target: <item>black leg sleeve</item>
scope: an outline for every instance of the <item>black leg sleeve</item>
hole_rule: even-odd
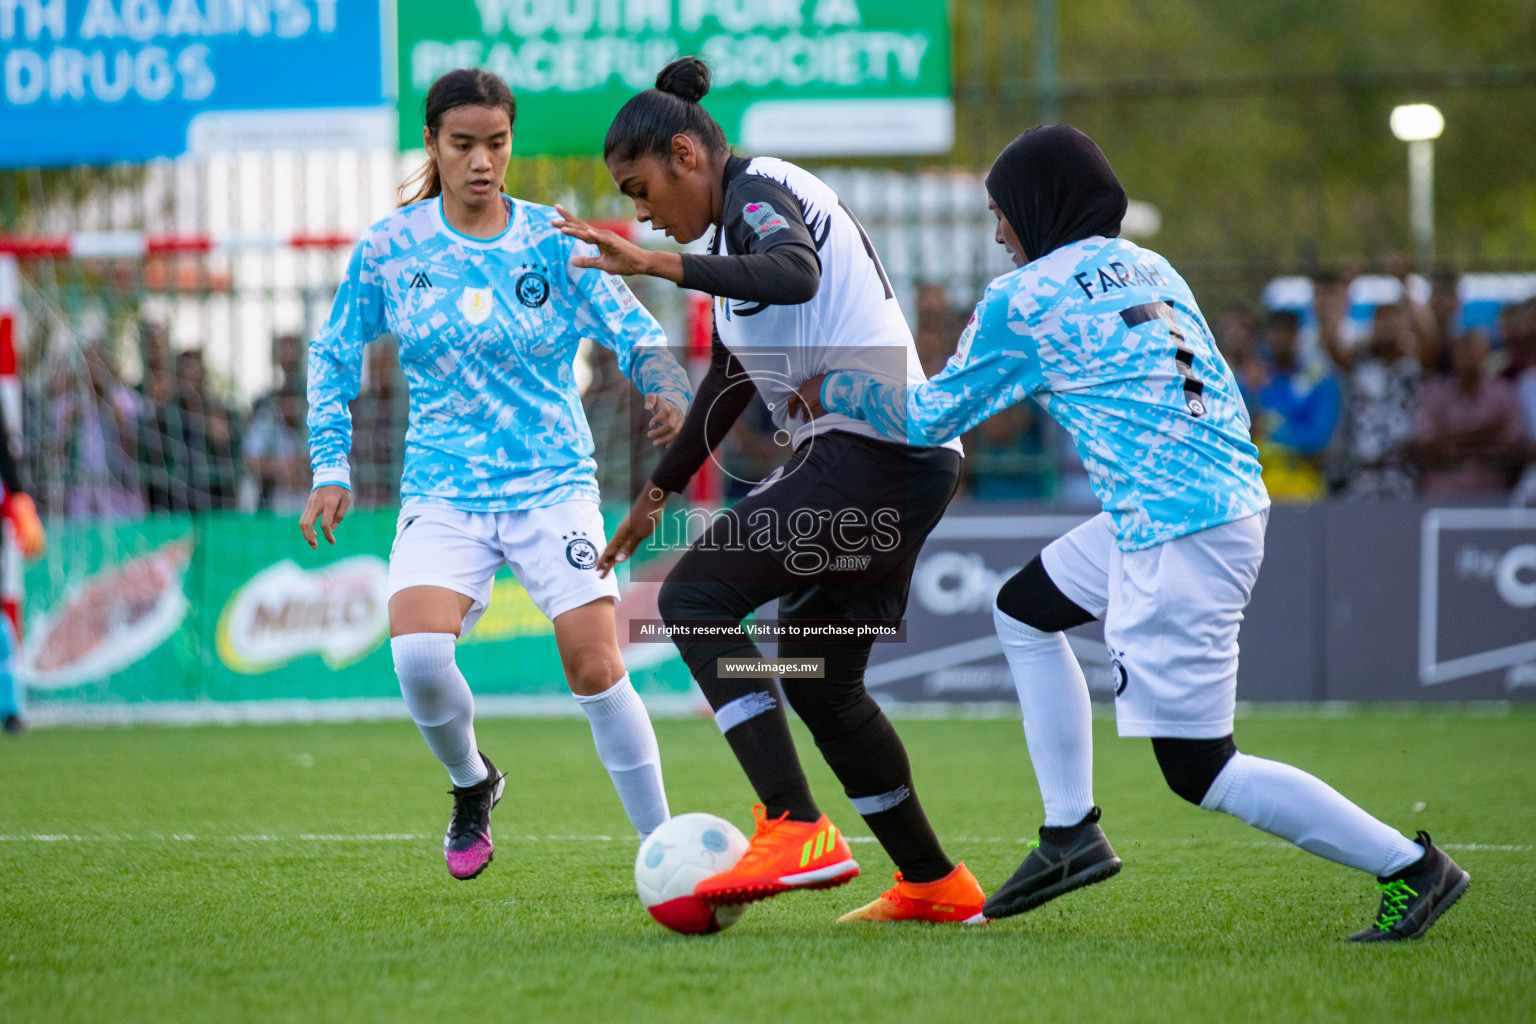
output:
[[[1010,617],[1043,632],[1052,633],[1072,628],[1092,621],[1094,617],[1066,596],[1051,579],[1037,555],[1023,568],[1006,582],[999,591],[996,601],[997,608]]]
[[[1196,805],[1200,805],[1211,785],[1227,763],[1237,753],[1232,734],[1213,739],[1153,738],[1152,745],[1160,767],[1171,789],[1182,798]]]

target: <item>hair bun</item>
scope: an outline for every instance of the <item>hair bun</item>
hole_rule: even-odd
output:
[[[708,93],[710,86],[710,73],[707,65],[699,57],[685,56],[670,63],[659,72],[655,81],[655,89],[676,96],[688,102],[697,103]]]

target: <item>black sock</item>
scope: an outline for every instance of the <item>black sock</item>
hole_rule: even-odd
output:
[[[1038,830],[1043,841],[1059,845],[1068,845],[1078,840],[1085,830],[1099,821],[1101,812],[1099,807],[1095,806],[1078,822],[1069,826],[1043,826]]]
[[[704,641],[675,635],[675,644],[716,715],[716,720],[770,819],[786,814],[794,821],[815,822],[821,815],[812,797],[788,725],[783,694],[773,678],[721,677],[717,666],[720,658],[762,658],[761,652],[740,627],[740,620],[759,602],[720,580],[690,580],[687,566],[698,556],[696,550],[685,555],[662,588],[657,603],[666,624],[708,623],[731,627],[724,634]]]
[[[907,881],[921,884],[938,880],[954,870],[954,865],[945,855],[920,804],[912,782],[909,761],[901,741],[890,721],[875,707],[876,715],[847,735],[817,744],[857,810]]]
[[[762,658],[761,652],[741,631],[737,642],[691,642],[678,645],[735,755],[770,819],[788,813],[790,820],[813,823],[822,815],[812,796],[788,726],[784,697],[776,681],[770,678],[721,679],[717,670],[718,658]]]

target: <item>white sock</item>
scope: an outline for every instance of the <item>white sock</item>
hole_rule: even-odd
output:
[[[595,695],[573,695],[587,715],[599,757],[609,773],[629,819],[643,840],[670,816],[663,784],[658,746],[648,713],[627,674],[607,690]]]
[[[450,633],[415,633],[392,637],[391,644],[394,663],[407,709],[433,753],[446,766],[455,787],[471,786],[486,779],[488,773],[478,752],[473,725],[473,699],[469,686],[455,663],[455,635]]]
[[[1423,857],[1425,849],[1359,808],[1321,780],[1287,764],[1238,753],[1229,760],[1210,787],[1200,806],[1205,810],[1222,811],[1323,858],[1378,876],[1391,874]]]
[[[994,625],[1013,675],[1020,702],[1027,746],[1041,792],[1047,826],[1069,826],[1079,823],[1094,806],[1092,791],[1092,753],[1091,708],[1087,683],[1063,632],[1044,633],[994,608]]]

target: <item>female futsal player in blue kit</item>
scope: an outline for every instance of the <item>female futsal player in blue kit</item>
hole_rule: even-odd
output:
[[[1064,124],[1021,134],[997,159],[985,180],[998,236],[1019,268],[992,281],[943,371],[920,385],[841,369],[803,383],[796,398],[812,418],[828,413],[857,417],[910,444],[934,444],[956,437],[1010,405],[1033,397],[1071,434],[1105,511],[1054,542],[999,590],[994,619],[1022,704],[1026,739],[1045,805],[1041,842],[984,907],[988,918],[1011,916],[1116,873],[1121,865],[1099,826],[1093,796],[1090,704],[1085,680],[1062,630],[1103,618],[1116,686],[1115,709],[1119,735],[1149,737],[1168,783],[1178,795],[1206,810],[1222,811],[1324,858],[1377,876],[1382,894],[1377,920],[1350,939],[1369,942],[1417,938],[1466,890],[1470,877],[1421,832],[1411,841],[1316,778],[1290,765],[1241,753],[1233,743],[1239,624],[1259,570],[1269,505],[1241,396],[1189,288],[1163,257],[1118,237],[1127,197],[1101,151],[1086,135]]]
[[[687,377],[667,351],[665,333],[619,278],[572,264],[573,257],[594,251],[557,231],[553,209],[511,198],[501,191],[511,151],[515,103],[504,82],[483,70],[458,70],[438,78],[427,95],[424,141],[430,160],[420,194],[370,229],[357,246],[327,323],[311,343],[308,374],[309,422],[314,488],[300,526],[313,548],[316,523],[331,542],[349,504],[350,401],[358,394],[364,345],[388,330],[397,340],[411,400],[397,534],[389,560],[389,617],[392,655],[408,711],[453,782],[454,806],[444,845],[449,871],[456,879],[474,878],[492,858],[490,814],[507,780],[476,747],[471,690],[455,663],[455,642],[483,614],[497,570],[508,564],[552,624],[567,680],[591,725],[595,744],[632,824],[643,838],[669,816],[656,741],[647,712],[624,671],[615,629],[616,582],[595,571],[604,538],[591,436],[576,385],[572,363],[583,336],[611,348],[653,413],[649,434],[661,445],[674,439],[691,399]]]

